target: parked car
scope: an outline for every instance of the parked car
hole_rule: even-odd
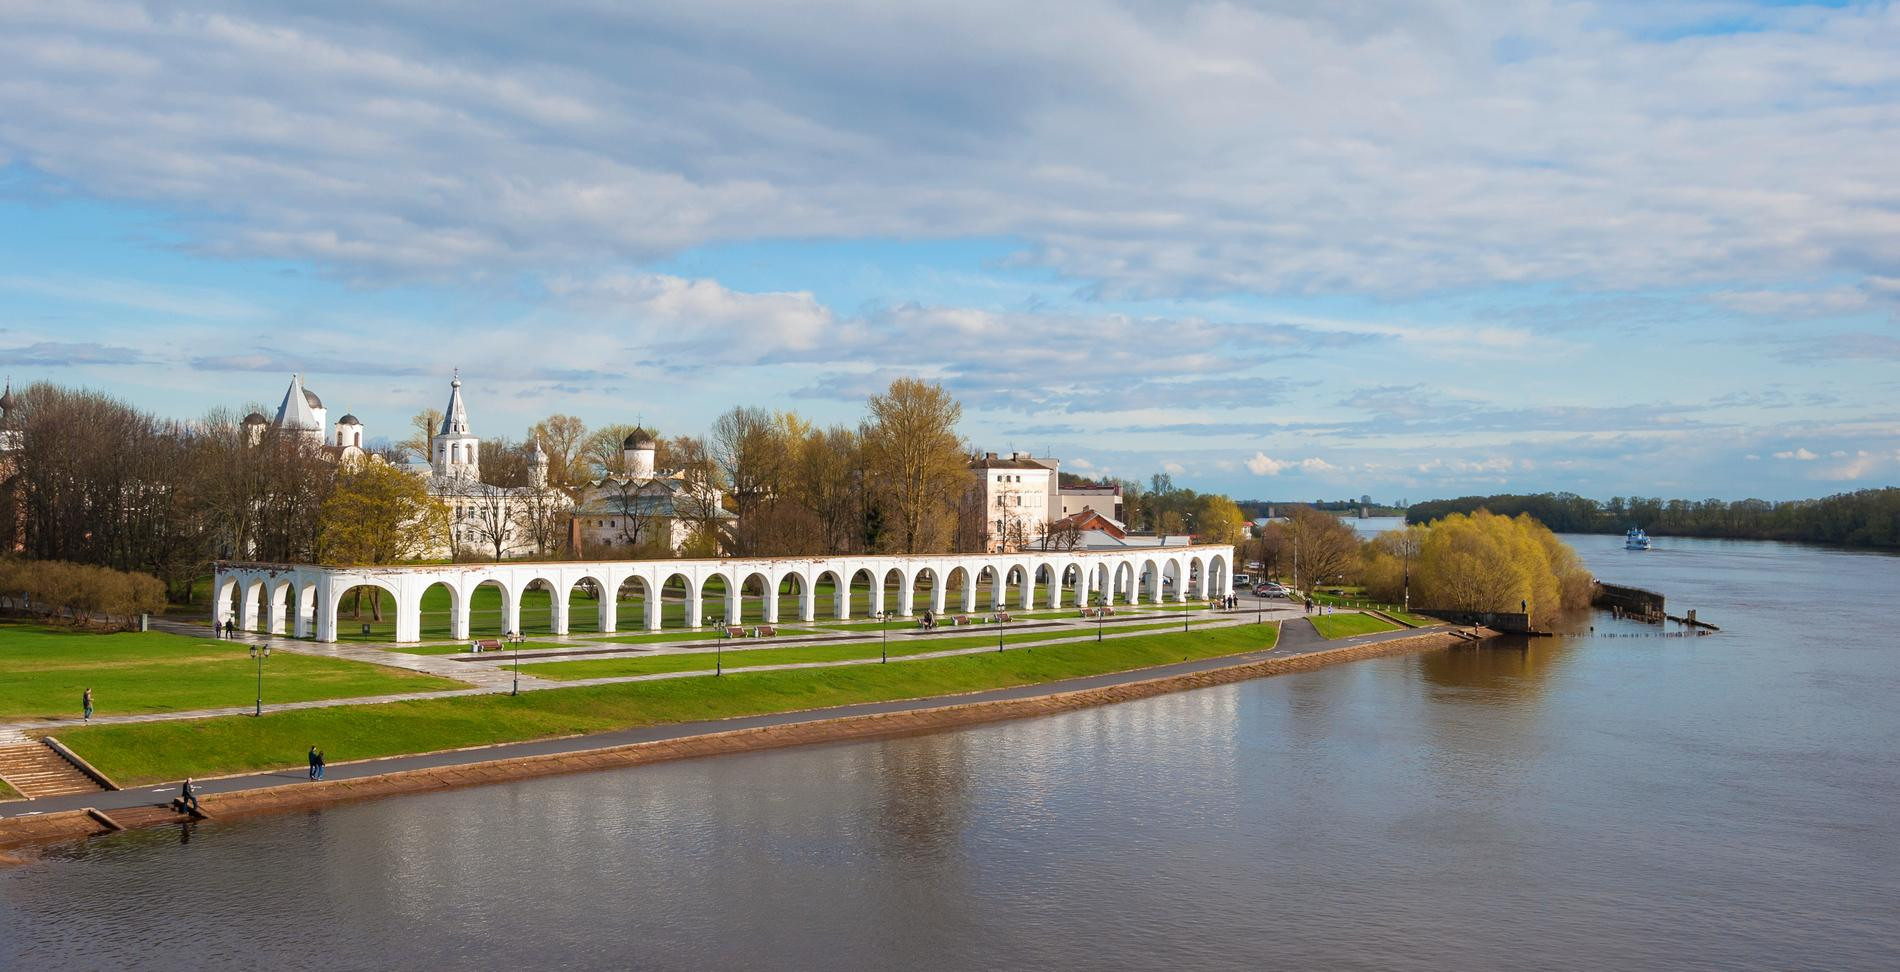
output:
[[[1249,574],[1245,573],[1236,573],[1234,579],[1235,584],[1239,587],[1244,588],[1248,588],[1252,586],[1252,580]]]

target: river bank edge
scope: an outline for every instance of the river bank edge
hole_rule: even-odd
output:
[[[818,744],[900,737],[1058,713],[1399,654],[1427,651],[1470,643],[1470,638],[1447,629],[1411,636],[1115,684],[1014,699],[958,702],[956,696],[942,697],[943,704],[895,712],[841,716],[551,754],[520,756],[438,767],[411,769],[352,779],[291,783],[203,796],[203,809],[211,820],[309,809],[332,804],[580,772],[609,770],[677,760]],[[11,852],[73,841],[128,829],[147,829],[181,822],[181,818],[157,805],[108,815],[92,807],[0,820],[0,867],[27,862]]]

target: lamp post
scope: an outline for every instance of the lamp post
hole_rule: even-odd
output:
[[[519,645],[523,639],[516,633],[510,635],[510,641],[513,652],[514,669],[513,686],[511,690],[511,696],[518,696],[519,690]]]
[[[1002,620],[1003,615],[999,613],[998,618],[998,653],[1004,652],[1004,629],[1007,623]]]
[[[1106,597],[1105,593],[1097,593],[1098,602],[1096,615],[1098,622],[1098,643],[1102,642],[1103,634],[1103,627],[1106,608]]]
[[[874,617],[879,621],[882,638],[881,645],[881,663],[888,663],[888,620],[890,616],[890,611],[875,612]]]
[[[716,642],[716,666],[715,675],[719,676],[723,674],[723,642],[726,634],[724,626],[717,627]]]
[[[257,690],[254,717],[261,717],[262,665],[268,658],[270,654],[270,647],[267,643],[260,648],[256,643],[251,645],[249,651],[256,664],[257,674]]]

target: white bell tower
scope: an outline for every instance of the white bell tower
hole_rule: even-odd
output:
[[[436,477],[479,480],[479,438],[469,433],[468,419],[461,392],[461,382],[457,368],[451,383],[451,395],[440,430],[434,439],[431,463]]]

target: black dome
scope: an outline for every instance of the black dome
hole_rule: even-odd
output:
[[[623,449],[643,449],[652,448],[655,444],[653,434],[643,428],[636,427],[623,441]]]

